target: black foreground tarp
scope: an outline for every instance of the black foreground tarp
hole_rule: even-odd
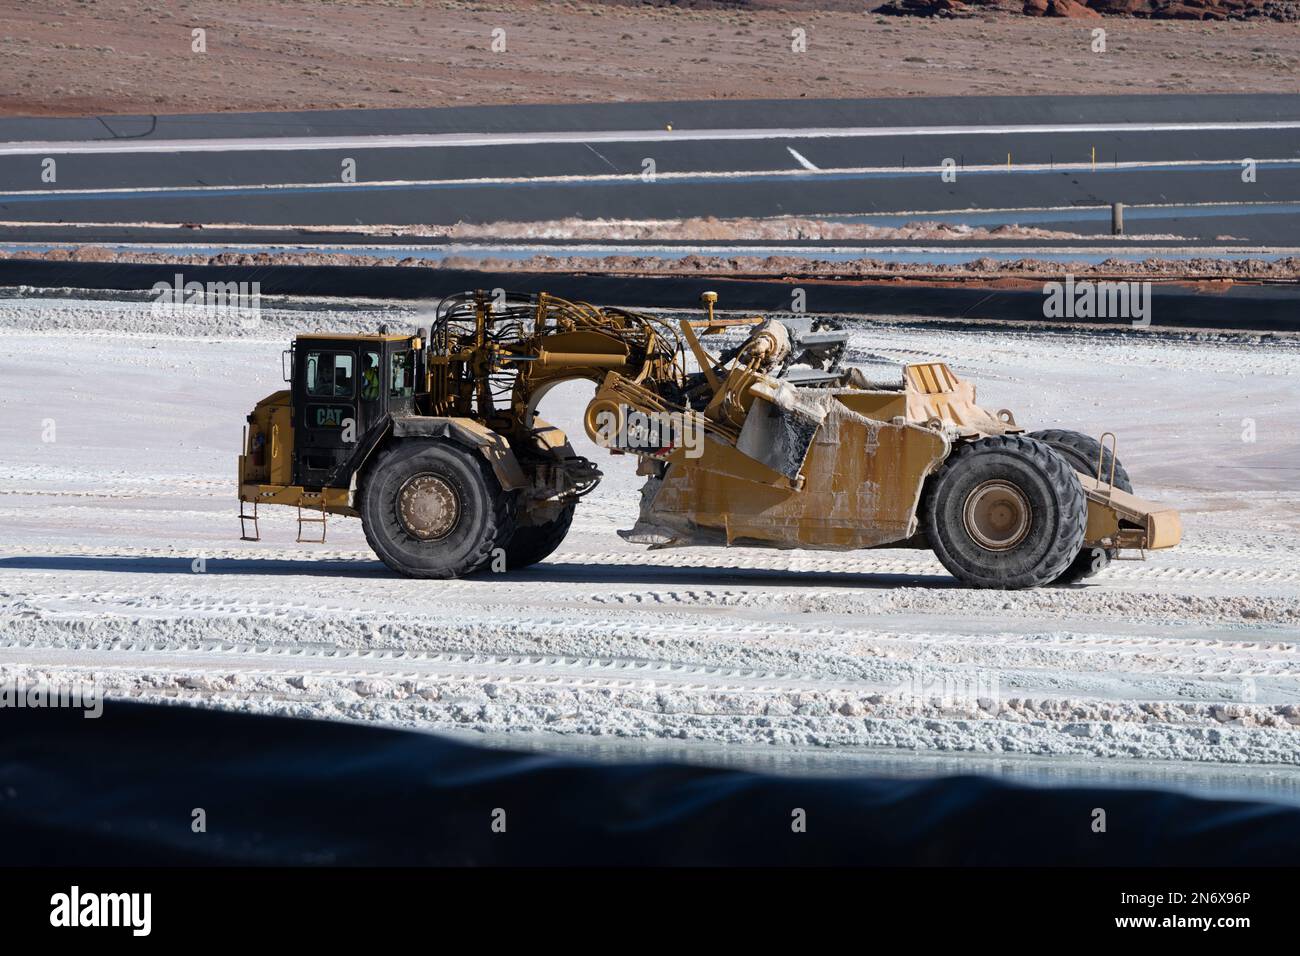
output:
[[[600,764],[467,746],[429,735],[347,724],[110,701],[96,720],[75,709],[0,710],[0,865],[348,864],[416,865],[501,864],[674,864],[1293,865],[1300,854],[1300,809],[1277,805],[1205,800],[1164,792],[1085,788],[1034,789],[971,776],[905,781],[864,778],[793,778],[662,763]],[[1091,828],[1096,808],[1106,811],[1106,833]],[[806,814],[806,833],[791,830],[796,809]],[[191,822],[201,807],[207,832],[194,833]]]

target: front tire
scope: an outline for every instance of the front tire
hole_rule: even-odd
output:
[[[1060,576],[1080,551],[1086,528],[1086,498],[1072,468],[1046,444],[1015,434],[987,438],[960,446],[928,482],[921,507],[925,534],[937,557],[956,579],[974,587],[1011,589],[1033,587],[1048,583]]]
[[[489,561],[500,537],[513,521],[515,496],[504,492],[485,461],[479,454],[450,442],[434,440],[403,440],[382,451],[366,472],[358,494],[360,512],[367,541],[378,556],[391,569],[408,577],[452,579],[472,574]]]

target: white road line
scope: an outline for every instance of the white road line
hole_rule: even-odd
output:
[[[816,166],[800,153],[792,147],[787,147],[787,150],[796,161],[804,168],[811,171],[817,171],[818,167]]]
[[[545,132],[500,134],[486,133],[414,134],[356,136],[219,138],[167,140],[121,139],[101,141],[14,142],[0,145],[0,155],[30,155],[96,153],[278,151],[496,146],[537,144],[762,140],[907,137],[955,135],[1038,135],[1075,133],[1280,130],[1300,129],[1300,121],[1275,121],[1065,124],[970,126],[794,128],[790,129],[733,129]]]
[[[255,183],[231,185],[204,185],[17,190],[0,192],[0,199],[42,196],[100,194],[150,194],[180,192],[223,193],[246,191],[335,190],[341,191],[381,187],[481,186],[592,183],[645,183],[641,171],[616,174],[588,174],[524,177],[359,181],[354,183],[336,181],[285,183]],[[847,176],[869,174],[939,174],[945,170],[940,164],[939,165],[889,166],[721,171],[677,171],[656,173],[656,181],[699,179],[738,180],[759,177]],[[1222,160],[1159,160],[1096,164],[1095,169],[1106,171],[1177,167],[1211,167],[1240,168],[1240,159]],[[1095,168],[1090,162],[1042,164],[1016,164],[1010,172],[1086,172]],[[982,172],[1007,173],[1006,165],[967,165],[957,175]],[[1296,158],[1253,159],[1257,166],[1296,163]]]

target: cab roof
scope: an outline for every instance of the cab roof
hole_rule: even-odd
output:
[[[297,336],[298,339],[305,339],[339,341],[381,342],[406,341],[419,337],[419,333],[413,333],[398,334],[388,333],[384,334],[376,333],[302,333]]]

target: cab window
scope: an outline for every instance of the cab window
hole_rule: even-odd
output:
[[[390,366],[390,396],[395,398],[410,397],[414,394],[414,353],[409,350],[395,352],[391,357]]]
[[[380,381],[379,377],[380,361],[379,352],[365,352],[361,377],[361,396],[364,401],[373,401],[378,399],[380,391]]]
[[[349,398],[353,395],[354,365],[354,357],[351,353],[333,352],[309,352],[306,361],[306,394],[312,397]]]

